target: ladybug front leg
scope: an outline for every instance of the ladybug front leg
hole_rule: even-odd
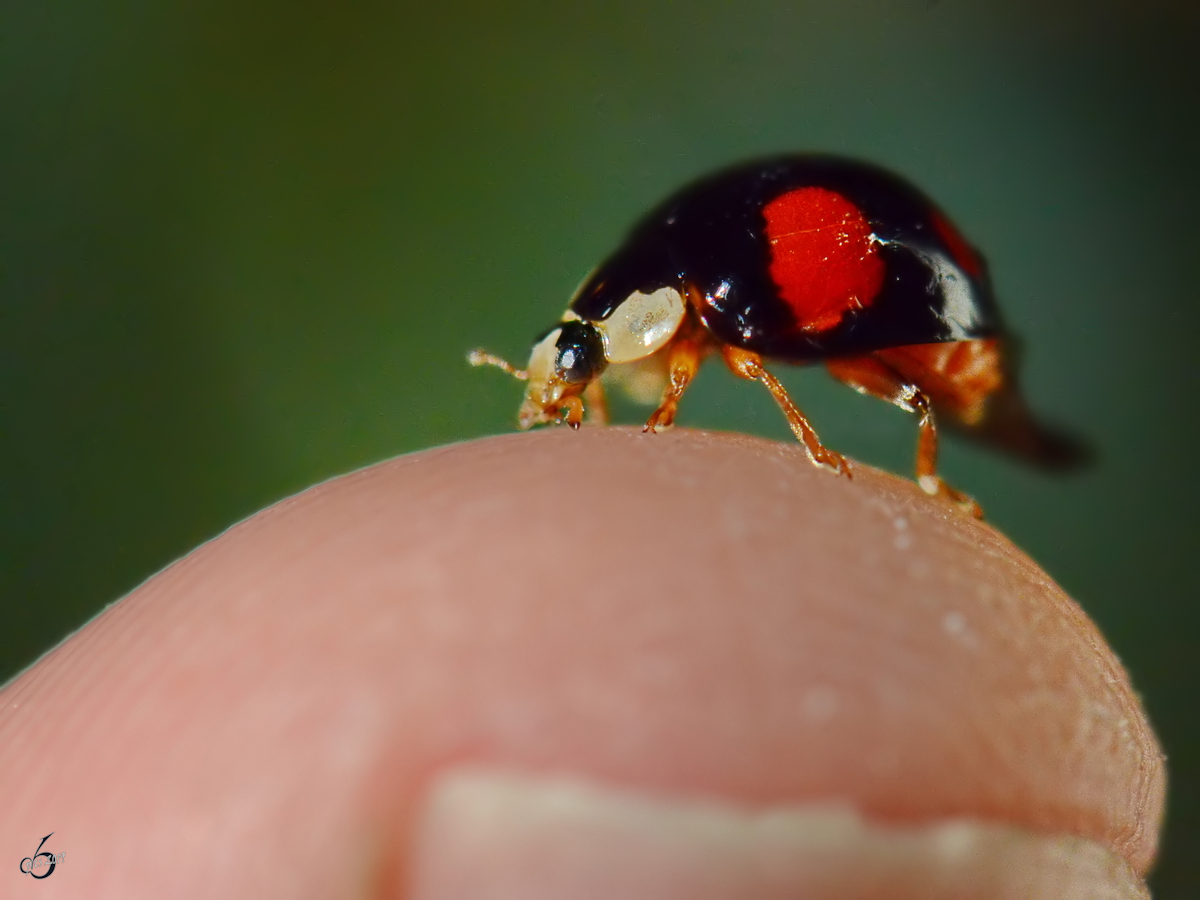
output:
[[[782,384],[763,366],[761,358],[758,354],[725,344],[722,348],[723,358],[731,370],[740,377],[761,382],[771,393],[783,412],[793,433],[800,440],[812,463],[826,467],[848,478],[852,477],[849,465],[843,456],[825,447],[807,419],[791,399]]]
[[[582,424],[584,416],[584,401],[577,393],[562,398],[558,404],[559,421],[564,422],[574,430],[578,430]]]
[[[938,437],[932,404],[928,396],[916,385],[908,382],[886,364],[872,357],[866,356],[827,361],[827,368],[833,376],[860,393],[882,399],[918,416],[919,430],[916,463],[916,479],[920,487],[928,494],[945,497],[975,517],[982,518],[982,510],[974,499],[950,487],[937,475]]]

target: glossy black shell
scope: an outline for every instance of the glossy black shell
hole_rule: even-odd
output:
[[[649,292],[667,286],[695,285],[705,297],[700,318],[717,339],[771,357],[797,362],[864,353],[888,347],[989,337],[1000,333],[1000,322],[982,259],[976,253],[980,276],[972,278],[934,224],[938,211],[931,201],[906,181],[875,166],[836,157],[806,155],[775,158],[728,169],[686,187],[652,210],[632,231],[623,245],[583,283],[570,308],[584,320],[604,320],[633,291]],[[859,209],[871,226],[885,269],[885,283],[871,305],[849,312],[838,326],[818,333],[801,331],[770,275],[770,250],[762,208],[783,193],[807,186],[822,187],[842,195]]]

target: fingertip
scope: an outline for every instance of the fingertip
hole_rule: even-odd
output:
[[[362,855],[363,833],[377,834],[382,856],[406,853],[419,797],[448,767],[464,761],[528,773],[554,773],[653,796],[709,798],[737,811],[840,803],[872,827],[932,827],[966,818],[1038,834],[1084,838],[1144,872],[1154,856],[1165,785],[1161,753],[1124,670],[1087,617],[1044,572],[995,530],[907,482],[857,464],[853,482],[812,466],[798,446],[739,436],[603,428],[510,435],[413,454],[326,483],[258,514],[152,579],[7,688],[0,718],[0,838],[21,838],[13,823],[51,818],[86,841],[111,884],[145,883],[185,896],[190,869],[158,864],[193,856],[224,860],[223,846],[264,845],[312,884],[337,884],[330,858]],[[129,834],[155,821],[149,845],[134,853]],[[236,870],[209,867],[210,884],[236,885]]]

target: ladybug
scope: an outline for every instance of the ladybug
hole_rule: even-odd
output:
[[[468,358],[473,365],[495,365],[528,384],[517,419],[521,429],[556,420],[579,427],[586,403],[592,417],[607,420],[600,376],[613,367],[658,379],[660,401],[644,427],[648,431],[672,425],[680,400],[705,357],[718,354],[737,377],[760,382],[771,393],[813,463],[851,478],[847,459],[827,447],[763,360],[802,364],[822,362],[833,376],[859,392],[885,400],[919,417],[916,480],[927,493],[943,496],[978,516],[979,506],[938,477],[936,416],[989,443],[1045,465],[1067,464],[1080,458],[1079,445],[1038,425],[1019,396],[1009,361],[1011,342],[1006,340],[983,258],[925,195],[903,179],[872,165],[833,156],[794,155],[745,164],[702,179],[669,197],[635,226],[622,246],[582,283],[559,322],[536,339],[526,370],[477,349]]]

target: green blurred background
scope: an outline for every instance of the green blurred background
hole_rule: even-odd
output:
[[[943,467],[1095,617],[1130,669],[1169,752],[1172,783],[1166,849],[1155,880],[1159,898],[1200,897],[1200,642],[1196,550],[1197,252],[1200,187],[1200,16],[1191,3],[746,2],[414,5],[212,0],[208,2],[17,0],[0,18],[0,671],[5,678],[155,571],[254,510],[317,481],[396,454],[510,429],[520,391],[498,372],[468,370],[463,353],[477,344],[522,360],[530,338],[560,312],[570,291],[649,204],[697,173],[755,154],[810,148],[859,155],[900,170],[934,195],[989,257],[1003,305],[1026,346],[1024,380],[1033,405],[1096,443],[1100,463],[1081,475],[1055,480],[952,440]],[[793,370],[784,377],[831,447],[907,474],[916,432],[905,414],[834,385],[819,371]],[[769,398],[710,367],[686,400],[682,423],[789,437]]]

